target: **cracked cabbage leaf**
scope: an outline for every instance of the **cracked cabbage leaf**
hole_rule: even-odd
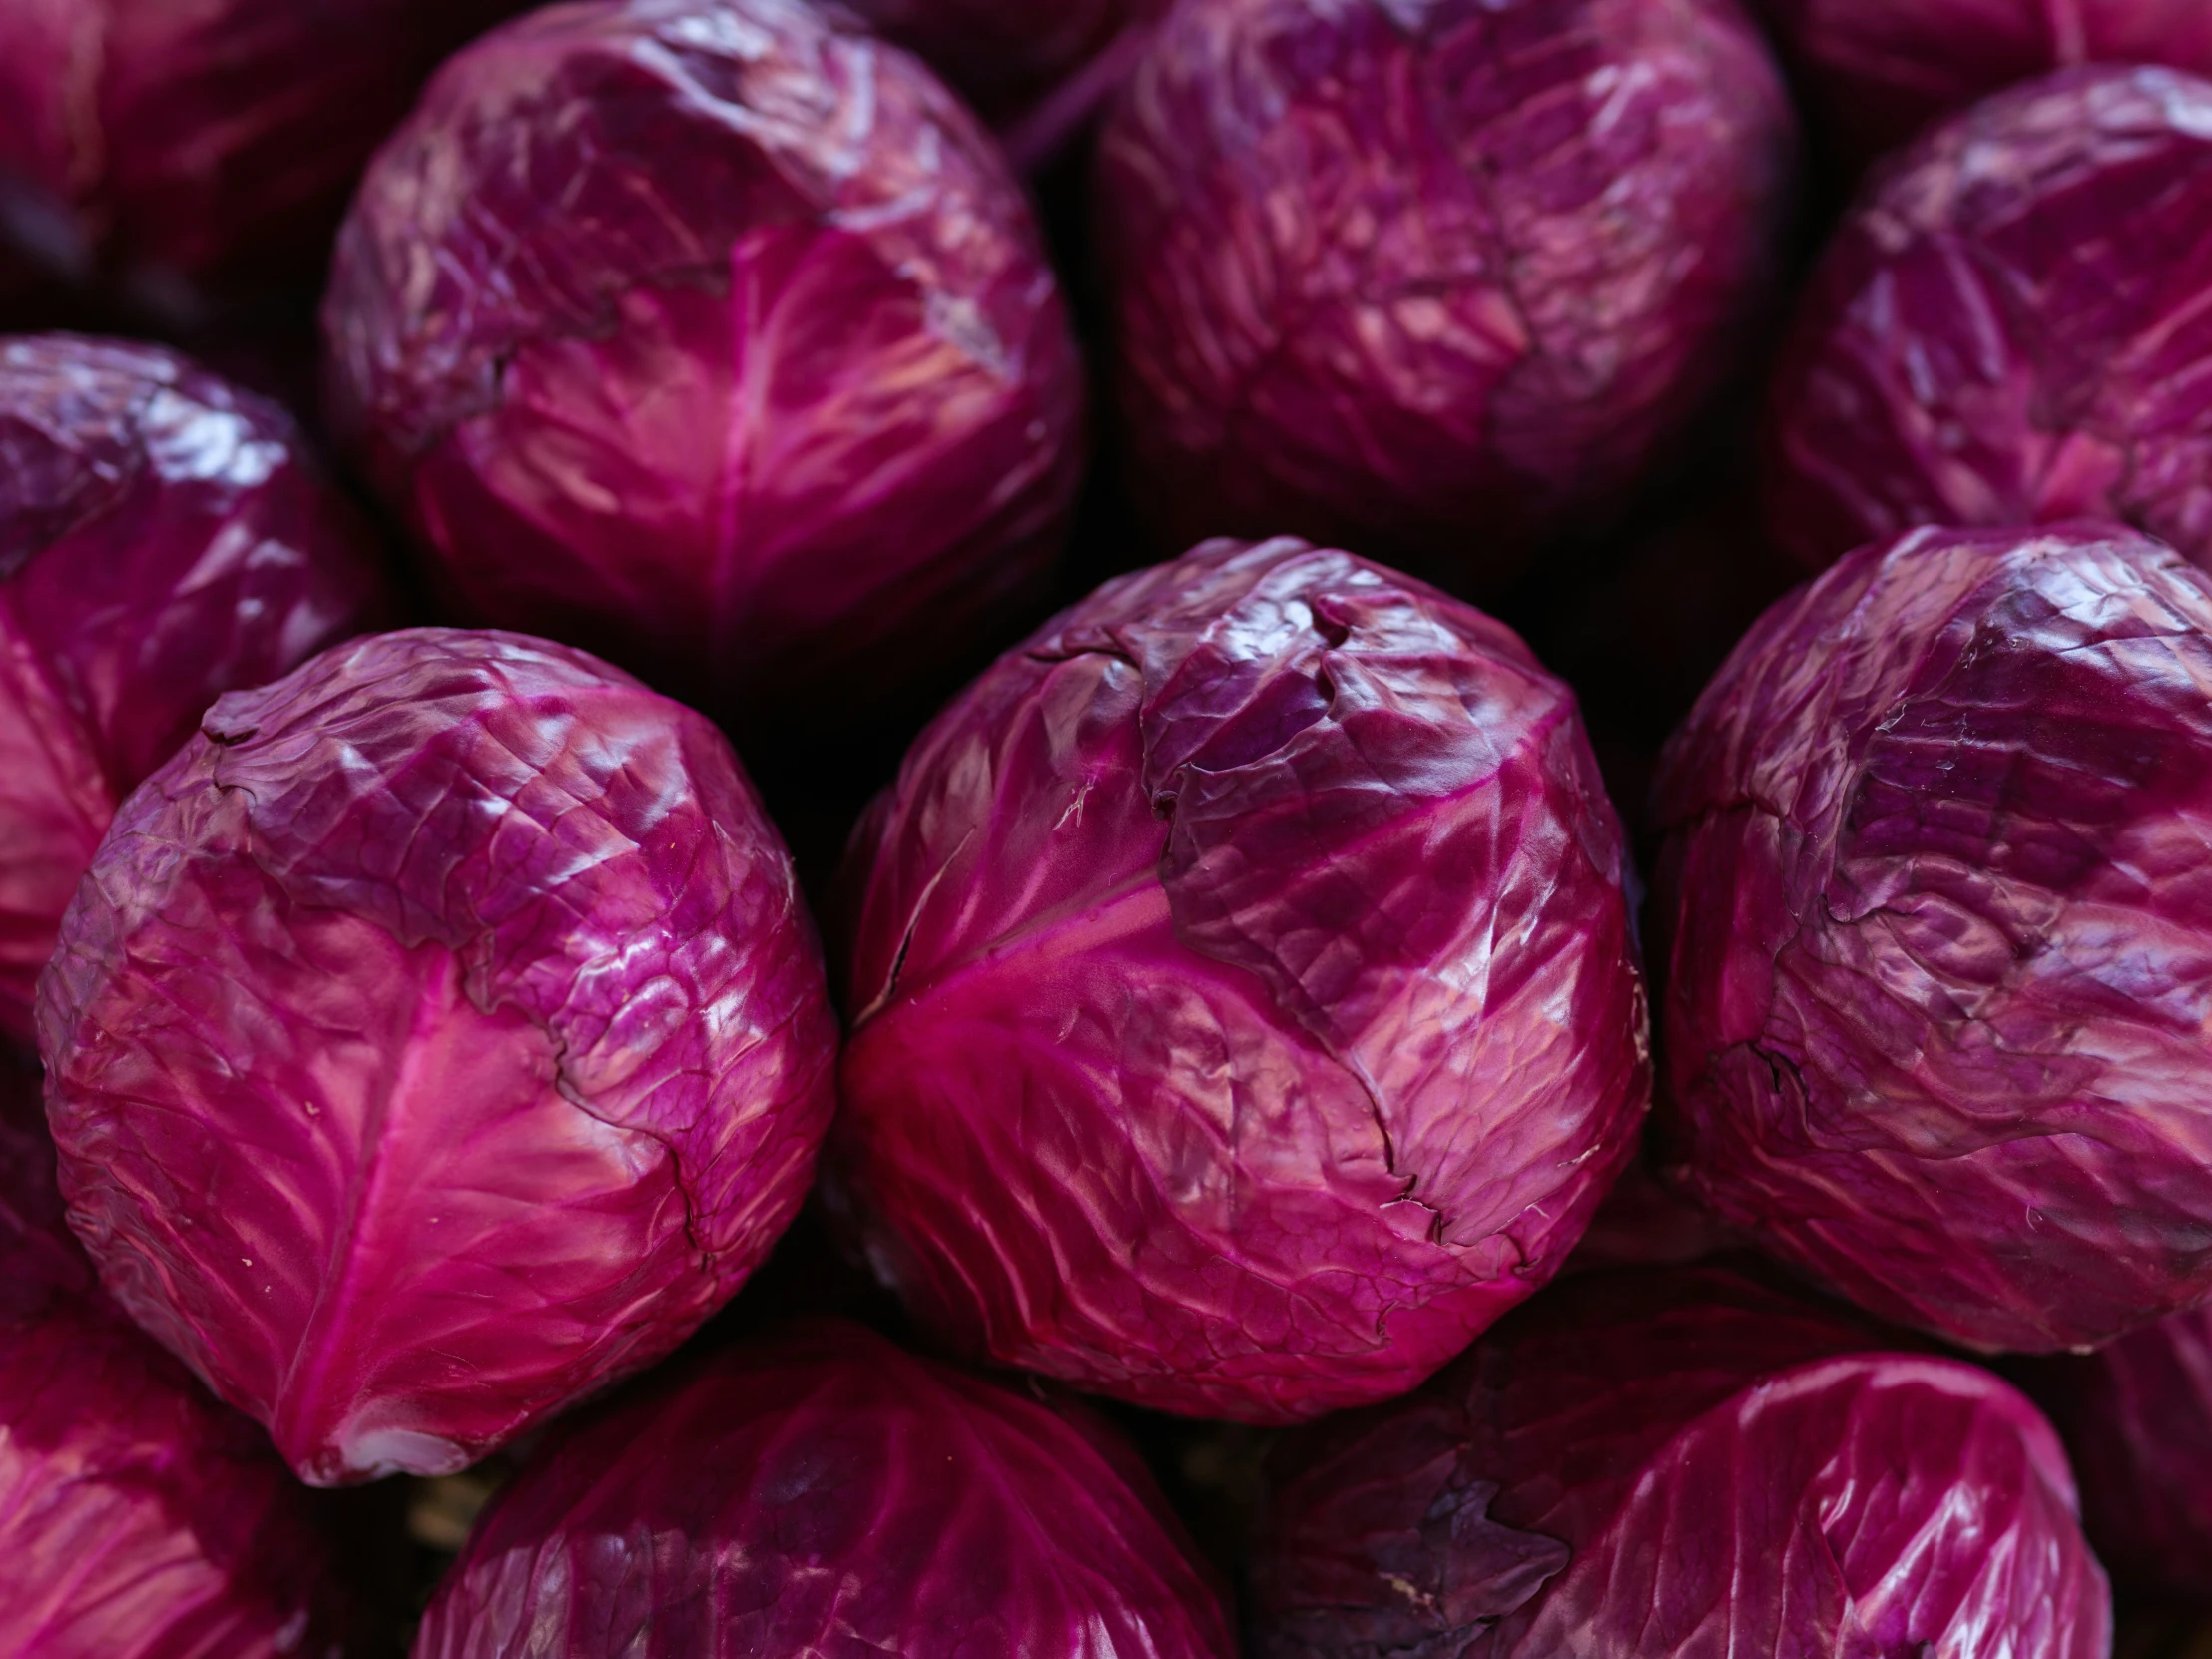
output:
[[[928,678],[964,648],[999,646],[1046,580],[1081,473],[1081,374],[1065,311],[1026,200],[991,138],[930,72],[841,13],[792,0],[595,0],[544,9],[486,37],[450,61],[371,168],[340,239],[323,314],[333,415],[387,502],[419,535],[443,595],[464,615],[584,644],[717,714],[756,720],[866,712],[908,678]]]
[[[1795,118],[1759,33],[1731,0],[1192,0],[1173,9],[1102,132],[1097,182],[1100,259],[1118,335],[1120,407],[1144,504],[1178,546],[1204,535],[1296,533],[1453,579],[1497,583],[1537,541],[1608,516],[1734,365],[1770,299],[1796,167]]]
[[[831,1103],[835,1025],[787,854],[721,735],[706,721],[580,652],[511,634],[416,629],[338,647],[274,686],[218,701],[197,737],[125,804],[72,907],[40,995],[39,1028],[70,1221],[124,1307],[226,1397],[261,1419],[301,1477],[319,1483],[458,1469],[558,1409],[661,1357],[734,1293],[801,1204]]]
[[[1661,1126],[1677,1182],[1725,1221],[1874,1312],[1979,1350],[2049,1351],[2099,1343],[2212,1295],[2212,581],[2167,547],[2114,525],[1924,532],[1853,554],[1767,612],[1712,684],[1662,760],[1655,817],[1666,836],[1655,908],[1668,932]]]
[[[1162,1409],[1260,1422],[1292,1421],[1404,1390],[1555,1272],[1633,1147],[1649,1089],[1645,1007],[1630,920],[1621,832],[1568,693],[1501,624],[1383,566],[1291,540],[1217,544],[1109,584],[1008,654],[924,733],[854,838],[849,1040],[828,1170],[877,1269],[933,1332],[959,1349]]]

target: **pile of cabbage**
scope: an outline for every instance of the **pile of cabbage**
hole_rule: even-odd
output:
[[[844,1659],[2112,1658],[2212,1640],[2212,13],[2174,0],[577,0],[1,2],[0,458],[0,1659]]]

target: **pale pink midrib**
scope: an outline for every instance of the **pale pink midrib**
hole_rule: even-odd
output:
[[[343,1220],[315,1297],[315,1304],[273,1400],[272,1434],[289,1462],[297,1466],[304,1454],[337,1448],[323,1446],[320,1436],[335,1426],[335,1418],[319,1408],[338,1338],[347,1329],[364,1222],[376,1209],[384,1167],[387,1124],[398,1114],[394,1106],[420,1092],[419,1070],[429,1052],[438,1017],[454,1001],[449,993],[459,961],[448,949],[435,951],[436,969],[420,980],[399,1063],[375,1097],[362,1129],[361,1148],[343,1211]],[[310,1443],[300,1443],[301,1424],[311,1425]]]

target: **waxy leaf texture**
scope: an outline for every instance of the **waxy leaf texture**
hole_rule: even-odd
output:
[[[430,1608],[414,1659],[750,1659],[759,1655],[956,1654],[971,1659],[1231,1659],[1236,1651],[1221,1598],[1130,1446],[1079,1407],[1060,1408],[904,1353],[855,1325],[818,1320],[663,1381],[561,1438],[496,1502]]]
[[[1927,122],[2008,87],[2065,67],[2097,63],[2164,64],[2202,74],[2212,71],[2212,20],[2197,0],[1759,0],[1763,10],[1848,159],[1864,159],[1910,138]]]
[[[337,1659],[347,1614],[322,1520],[252,1422],[209,1399],[185,1370],[140,1334],[106,1298],[63,1222],[52,1148],[38,1112],[35,1081],[10,1070],[0,1086],[0,1654],[41,1659]]]
[[[1649,1092],[1646,1015],[1627,898],[1623,842],[1569,695],[1500,623],[1423,585],[1346,553],[1285,541],[1217,544],[1107,585],[1006,656],[926,730],[854,838],[849,1038],[829,1175],[878,1271],[955,1348],[1164,1410],[1283,1422],[1403,1391],[1554,1273],[1632,1148]]]
[[[2212,561],[2212,324],[2199,301],[2212,274],[2212,82],[2160,68],[2096,67],[2063,72],[1994,97],[1936,128],[1875,175],[1804,290],[1773,388],[1767,519],[1775,543],[1815,569],[1857,546],[1925,525],[2023,525],[2087,517],[2131,523],[2201,562]]]
[[[129,1312],[228,1398],[260,1418],[301,1476],[320,1483],[460,1468],[550,1413],[661,1357],[734,1293],[801,1204],[830,1107],[836,1029],[788,857],[724,740],[708,722],[578,651],[508,634],[418,629],[341,646],[268,689],[223,698],[193,741],[126,804],[72,909],[41,993],[40,1032],[70,1220]]]
[[[2023,1396],[1986,1371],[1907,1350],[1877,1328],[1725,1266],[1603,1274],[1567,1282],[1506,1321],[1418,1393],[1302,1429],[1275,1448],[1252,1576],[1260,1659],[1700,1659],[1740,1653],[1806,1658],[2106,1659],[2112,1638],[2109,1589],[2076,1523],[2073,1485],[2056,1435]]]
[[[33,984],[53,949],[56,926],[120,801],[195,731],[201,714],[223,691],[265,683],[380,617],[383,593],[371,546],[348,506],[308,459],[289,415],[158,346],[46,334],[0,341],[0,1032],[29,1041]]]
[[[209,300],[236,300],[226,286],[315,276],[361,169],[441,57],[523,0],[13,0],[0,10],[0,245],[59,278],[107,280],[126,301],[187,326],[199,321]]]
[[[1731,0],[1190,0],[1172,10],[1103,129],[1097,179],[1098,244],[1117,332],[1119,400],[1142,504],[1181,545],[1202,535],[1295,533],[1456,579],[1499,581],[1531,546],[1565,527],[1603,519],[1737,361],[1776,271],[1795,171],[1795,120],[1759,33]]]
[[[918,62],[837,13],[797,0],[590,0],[534,12],[453,58],[372,167],[339,242],[323,314],[334,415],[389,504],[421,537],[444,595],[464,613],[599,649],[668,691],[732,716],[863,712],[900,680],[1018,623],[1048,572],[1081,471],[1081,373],[1061,299],[1023,193],[981,124]]]
[[[1663,758],[1655,814],[1666,834],[1655,907],[1667,934],[1662,1121],[1677,1183],[1722,1219],[1874,1312],[1981,1350],[2050,1351],[2100,1343],[2212,1294],[2212,578],[2135,531],[2090,525],[2037,530],[1923,531],[1855,553],[1767,612],[1715,680]]]

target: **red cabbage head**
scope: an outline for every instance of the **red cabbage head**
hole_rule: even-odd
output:
[[[2118,526],[2072,525],[2043,531],[1926,530],[1854,553],[1766,613],[1710,687],[1663,757],[1655,813],[1666,838],[1655,906],[1667,929],[1664,1121],[1678,1183],[1725,1221],[1873,1311],[1975,1349],[2045,1351],[2097,1344],[2212,1295],[2212,581],[2170,549]]]
[[[2052,1357],[2025,1368],[2027,1385],[2052,1416],[2066,1441],[2080,1484],[2085,1526],[2100,1558],[2123,1585],[2174,1594],[2198,1602],[2212,1601],[2212,1308],[2199,1308],[2137,1331],[2089,1355]]]
[[[62,1221],[51,1145],[37,1115],[36,1083],[9,1070],[0,1085],[0,1653],[39,1659],[337,1659],[347,1612],[323,1520],[252,1423],[209,1399],[183,1368],[140,1334],[104,1296]]]
[[[313,280],[361,168],[440,57],[523,0],[12,0],[0,10],[0,243],[59,276],[112,280],[129,300],[188,323],[217,288],[281,276]]]
[[[1922,524],[2026,525],[2087,517],[2135,524],[2202,563],[2212,558],[2212,324],[2197,303],[2212,275],[2212,83],[2160,68],[2071,70],[1999,95],[1936,129],[1881,170],[1842,227],[1803,296],[1773,389],[1766,514],[1773,539],[1809,567]]]
[[[513,635],[422,629],[372,637],[321,655],[282,682],[218,701],[197,737],[125,804],[72,907],[40,994],[39,1029],[70,1220],[125,1308],[226,1397],[261,1419],[300,1476],[317,1483],[455,1470],[574,1400],[664,1355],[735,1291],[800,1205],[830,1106],[835,1026],[787,855],[724,740],[707,721],[579,652]]]
[[[879,1274],[948,1345],[1151,1407],[1253,1422],[1289,1422],[1404,1391],[1553,1275],[1634,1146],[1649,1088],[1645,1017],[1621,836],[1569,694],[1506,628],[1465,604],[1356,556],[1289,541],[1220,543],[1108,584],[1004,657],[924,733],[855,835],[849,1038],[829,1170]]]
[[[729,1659],[767,1654],[959,1653],[965,1659],[1231,1659],[1235,1652],[1221,1598],[1132,1449],[1099,1420],[908,1356],[857,1325],[807,1321],[771,1342],[729,1350],[570,1430],[501,1495],[438,1593],[414,1649],[415,1659],[624,1659],[646,1652]]]
[[[1297,532],[1406,564],[1495,579],[1527,543],[1611,509],[1731,366],[1773,279],[1794,170],[1794,118],[1759,34],[1731,0],[1189,0],[1172,11],[1107,121],[1098,162],[1098,238],[1121,348],[1119,395],[1138,478],[1175,536]]]
[[[201,714],[224,691],[276,679],[327,645],[373,623],[382,609],[380,575],[362,527],[305,453],[287,414],[160,347],[59,335],[0,339],[0,1032],[28,1041],[34,980],[52,951],[57,923],[119,802],[196,730]]]
[[[1928,121],[2012,85],[2064,67],[2093,63],[2160,63],[2200,73],[2212,72],[2212,30],[2200,0],[1762,0],[1764,10],[1850,157],[1866,157],[1909,138]]]
[[[1508,1319],[1426,1387],[1406,1398],[1302,1429],[1274,1447],[1252,1582],[1259,1659],[1550,1659],[1564,1653],[1618,1659],[1701,1659],[1715,1654],[1943,1655],[1945,1659],[2107,1659],[2112,1635],[2108,1585],[2076,1522],[2074,1487],[2056,1434],[2022,1395],[1992,1375],[1961,1362],[1902,1350],[1879,1329],[1727,1267],[1616,1272],[1567,1282]]]
[[[1024,195],[983,128],[918,61],[807,0],[584,0],[548,7],[486,37],[450,61],[372,166],[339,242],[323,314],[334,415],[388,503],[420,536],[439,587],[463,614],[600,648],[669,689],[739,715],[773,697],[779,722],[828,705],[858,707],[1017,613],[1047,574],[1080,473],[1080,370],[1062,303]]]

